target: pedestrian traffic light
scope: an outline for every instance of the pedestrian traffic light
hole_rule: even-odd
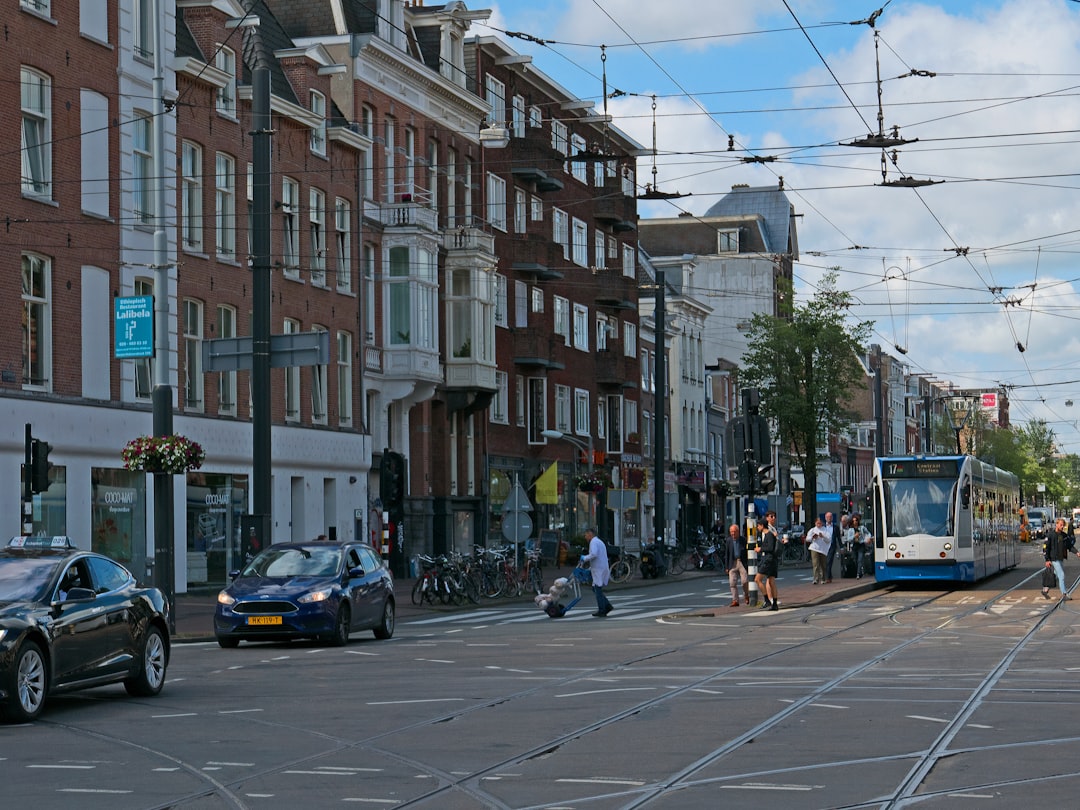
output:
[[[43,440],[33,439],[31,447],[31,468],[30,472],[31,488],[32,493],[41,493],[47,491],[50,485],[49,474],[52,464],[47,460],[52,446]]]
[[[765,494],[771,492],[775,486],[775,480],[772,476],[773,464],[757,466],[754,475],[754,494]]]

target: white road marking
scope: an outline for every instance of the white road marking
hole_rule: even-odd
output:
[[[760,783],[747,783],[743,784],[728,784],[720,785],[721,788],[728,789],[762,790],[783,791],[793,791],[806,792],[821,788],[823,786],[801,785],[779,785]]]
[[[370,701],[365,704],[373,706],[380,705],[391,705],[414,704],[418,704],[442,702],[459,702],[464,700],[464,698],[441,698],[437,699],[415,699],[391,701]]]
[[[32,769],[64,769],[87,770],[95,769],[97,765],[54,764],[32,764],[25,767]]]
[[[922,720],[930,722],[939,723],[944,724],[949,722],[949,720],[940,718],[936,718],[932,717],[915,715],[908,715],[907,717],[910,719]]]
[[[642,786],[646,782],[639,780],[619,780],[611,778],[601,778],[560,778],[555,781],[562,783],[587,784],[619,785],[636,786]]]
[[[594,690],[571,693],[556,694],[555,697],[564,698],[593,695],[596,694],[608,694],[616,692],[639,691],[655,691],[656,687],[624,687],[620,688],[614,688]]]
[[[66,788],[59,788],[58,792],[85,794],[119,794],[121,795],[134,793],[130,790],[121,790],[117,789],[113,790],[105,789]]]

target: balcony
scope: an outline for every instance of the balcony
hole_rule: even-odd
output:
[[[514,138],[511,144],[511,155],[513,167],[510,172],[515,179],[532,185],[537,193],[563,190],[565,183],[558,177],[564,172],[565,158],[551,147],[550,132],[542,128],[530,128],[526,129],[525,138]]]
[[[392,379],[417,380],[442,383],[443,376],[437,351],[403,345],[403,346],[382,347],[383,379]]]
[[[621,351],[604,350],[595,353],[595,371],[598,384],[604,386],[612,386],[622,388],[635,388],[639,377],[638,358],[625,356]]]
[[[410,195],[402,195],[403,201],[398,203],[378,203],[377,219],[385,228],[418,230],[435,233],[438,229],[438,216],[436,211],[410,199],[404,199]]]
[[[613,232],[626,232],[636,230],[637,212],[635,198],[624,195],[620,178],[607,178],[604,185],[602,194],[597,197],[594,203],[593,217],[598,222],[611,228]]]
[[[611,310],[636,310],[638,306],[638,291],[636,279],[623,276],[621,270],[612,268],[606,271],[601,289],[595,300],[595,306]]]
[[[564,369],[565,365],[555,359],[557,347],[566,345],[564,339],[559,336],[540,333],[535,330],[511,329],[513,364],[543,369],[558,370]]]
[[[563,278],[563,273],[553,267],[566,264],[562,246],[554,243],[548,237],[537,234],[528,234],[512,240],[509,258],[511,269],[521,273],[533,276],[535,280],[555,280]]]
[[[493,235],[477,227],[462,227],[453,229],[447,229],[442,232],[442,245],[449,254],[467,261],[470,257],[482,260],[490,265],[494,262],[495,240]]]

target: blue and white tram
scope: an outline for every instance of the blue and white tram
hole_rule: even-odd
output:
[[[875,459],[871,488],[876,580],[883,581],[941,580],[970,583],[1018,565],[1020,553],[1020,491],[1017,477],[969,455],[885,457]]]

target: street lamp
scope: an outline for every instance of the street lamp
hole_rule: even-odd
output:
[[[550,439],[562,439],[574,445],[587,454],[588,470],[592,474],[594,467],[593,436],[589,433],[587,444],[574,436],[569,435],[557,430],[546,429],[541,431],[541,435],[545,438]]]

